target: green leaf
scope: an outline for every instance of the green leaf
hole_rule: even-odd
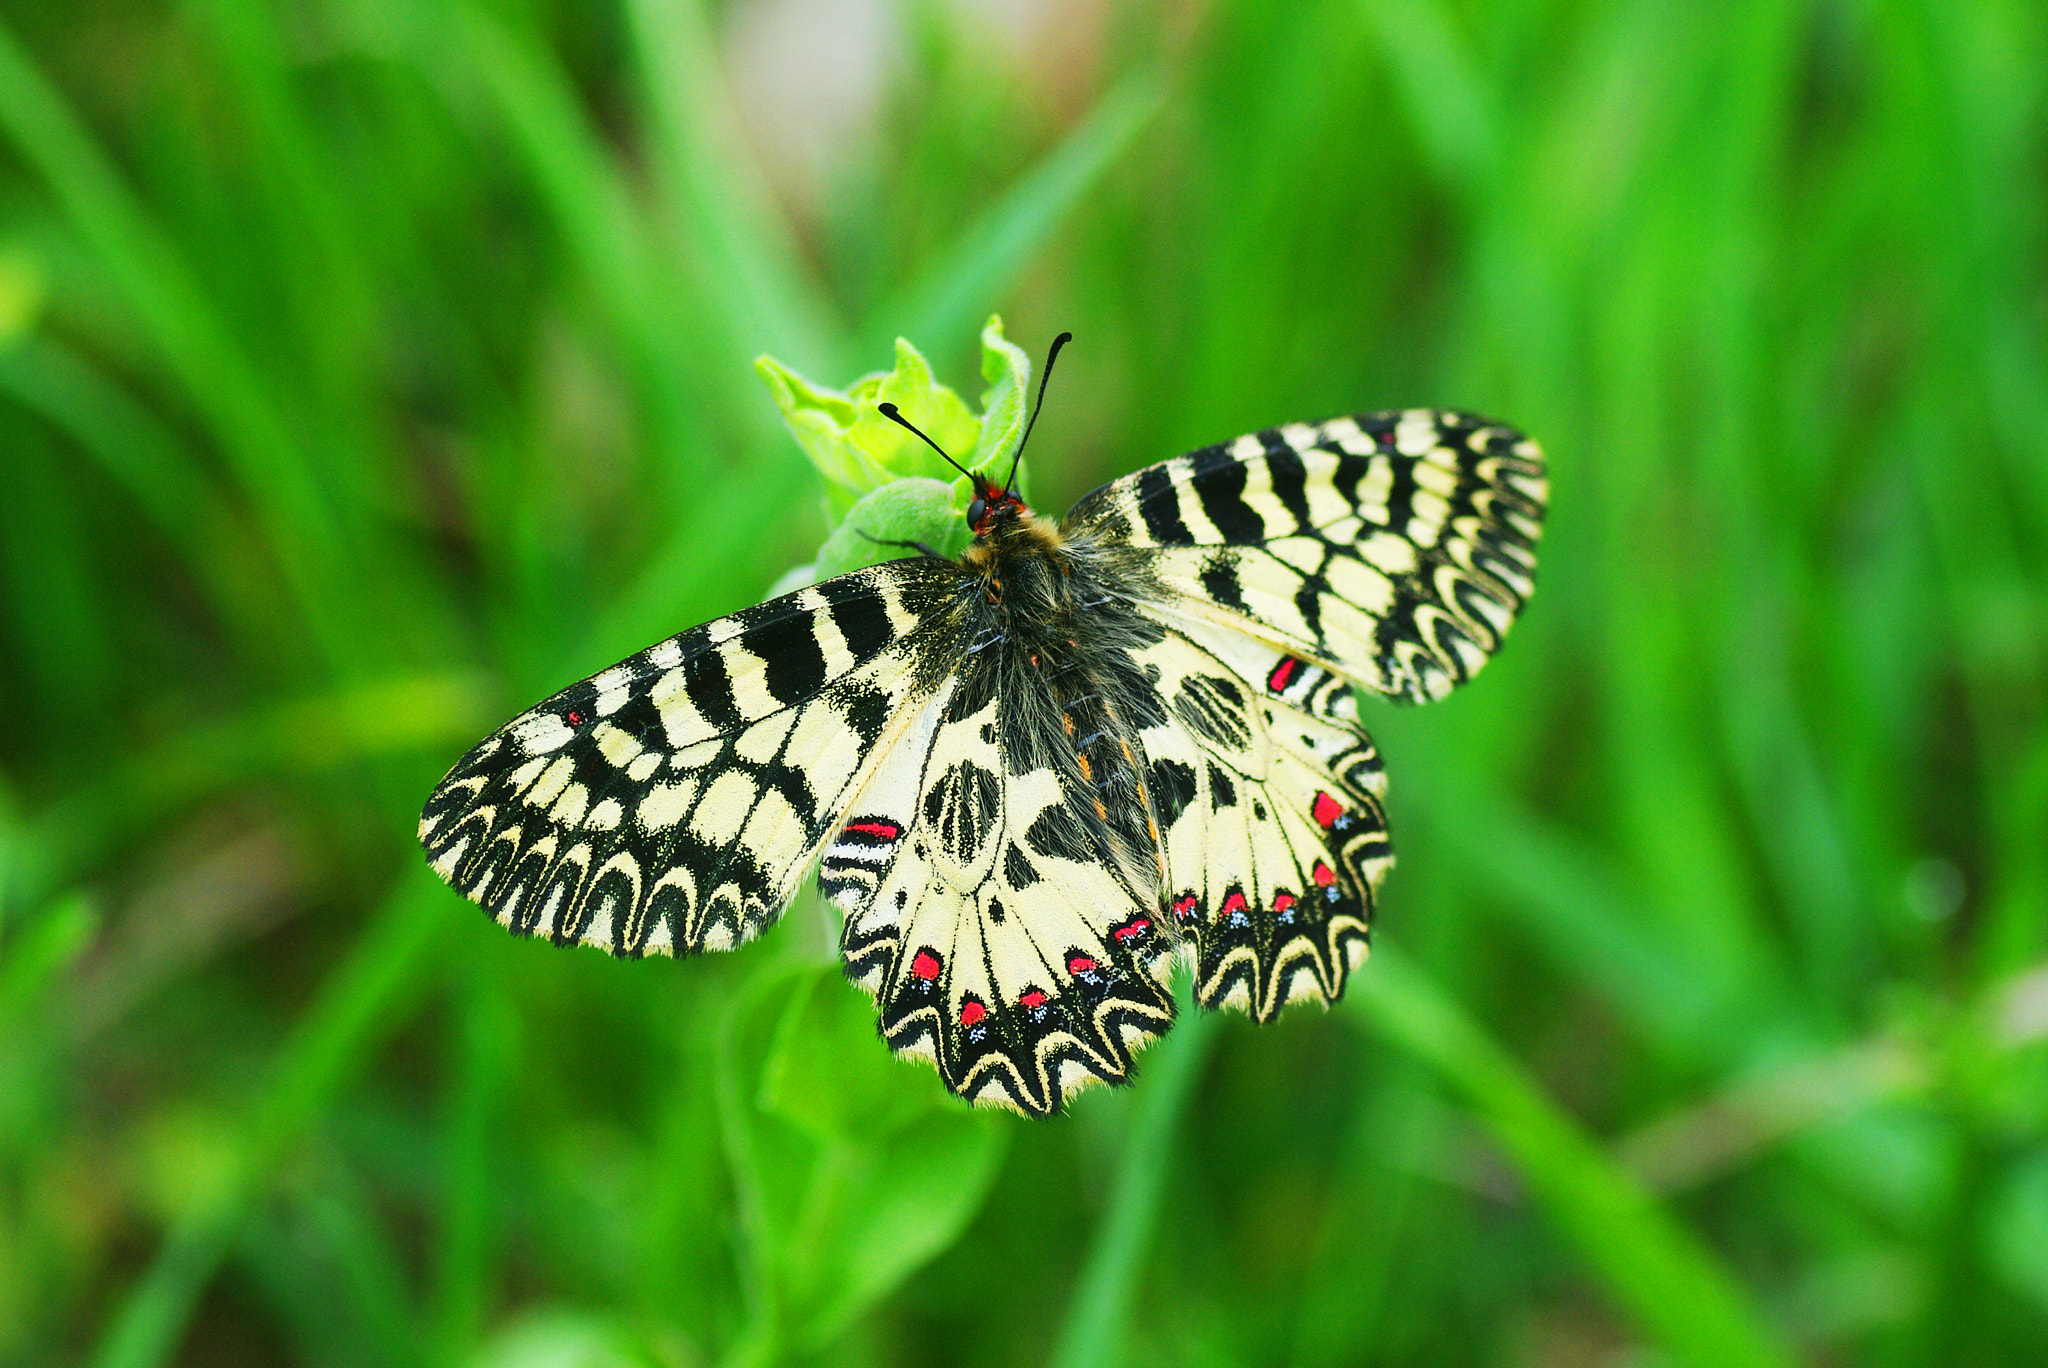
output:
[[[880,403],[891,402],[948,453],[973,451],[980,436],[980,421],[954,391],[936,382],[924,356],[907,339],[897,338],[895,369],[862,377],[842,391],[816,384],[764,354],[755,363],[798,443],[830,485],[857,494],[869,493],[892,481],[908,477],[951,478],[952,468],[931,448],[879,411]]]
[[[1221,1025],[1218,1012],[1192,1010],[1189,986],[1184,980],[1175,989],[1181,1006],[1175,1029],[1145,1055],[1145,1088],[1117,1099],[1133,1113],[1128,1137],[1051,1359],[1056,1368],[1090,1368],[1122,1362],[1126,1328],[1164,1199],[1170,1166],[1183,1147],[1182,1128]]]
[[[876,1047],[872,1005],[829,967],[820,967],[789,984],[760,1073],[759,1107],[792,1123],[821,1144],[842,1136],[882,1137],[894,1131],[933,1107],[934,1090],[917,1086],[923,1080]]]
[[[1714,1254],[1600,1150],[1569,1115],[1419,966],[1379,945],[1368,970],[1356,977],[1353,999],[1380,1033],[1432,1068],[1465,1097],[1563,1234],[1579,1249],[1614,1300],[1679,1363],[1702,1368],[1787,1368],[1792,1361],[1744,1292]]]
[[[963,476],[951,482],[922,477],[908,477],[886,484],[861,498],[825,542],[815,563],[814,578],[823,579],[904,555],[904,547],[887,543],[920,542],[946,554],[958,554],[971,538],[963,513],[972,497],[972,488]]]
[[[991,315],[981,332],[982,374],[989,387],[983,392],[980,434],[969,468],[988,474],[992,481],[1003,479],[1026,433],[1031,365],[1028,355],[1004,337],[1000,315]]]
[[[836,965],[783,965],[764,973],[736,1006],[724,1037],[721,1087],[728,1148],[744,1210],[749,1267],[766,1282],[749,1335],[765,1359],[777,1343],[808,1351],[822,1348],[910,1273],[956,1241],[985,1199],[1007,1143],[1010,1123],[947,1097],[928,1068],[907,1066],[876,1046],[873,1003],[846,985]]]
[[[423,995],[433,943],[450,923],[446,889],[426,869],[417,866],[400,882],[284,1042],[244,1124],[231,1187],[219,1200],[185,1210],[165,1235],[143,1275],[128,1289],[102,1330],[90,1361],[99,1368],[150,1368],[167,1360],[175,1351],[190,1316],[246,1212],[296,1142],[321,1119],[345,1084],[371,1061],[378,1040],[404,1023]]]
[[[1004,338],[1000,316],[991,315],[982,330],[983,413],[977,416],[953,390],[937,382],[924,355],[907,339],[897,338],[895,369],[859,378],[843,390],[822,386],[766,355],[755,364],[797,442],[828,483],[828,504],[842,516],[808,573],[789,576],[777,587],[828,577],[901,556],[907,543],[918,543],[950,555],[963,551],[971,537],[964,518],[976,487],[923,442],[878,410],[889,401],[963,466],[991,482],[1005,480],[1025,435],[1031,366],[1028,355]]]

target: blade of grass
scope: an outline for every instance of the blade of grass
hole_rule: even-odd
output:
[[[519,1019],[494,985],[473,980],[464,985],[458,1005],[451,1052],[450,1083],[443,1091],[449,1102],[440,1179],[441,1210],[434,1256],[434,1307],[431,1324],[437,1362],[464,1363],[475,1350],[483,1326],[491,1245],[493,1126],[515,1048]]]
[[[1134,1099],[1137,1112],[1102,1216],[1093,1237],[1051,1359],[1056,1368],[1090,1368],[1122,1362],[1121,1342],[1157,1220],[1169,1168],[1178,1149],[1176,1139],[1218,1031],[1218,1014],[1193,1008],[1184,991],[1178,1020],[1166,1039],[1147,1051],[1144,1087]]]
[[[0,351],[0,389],[63,432],[129,495],[200,580],[224,622],[244,641],[259,646],[273,642],[279,617],[288,611],[274,589],[275,574],[268,553],[251,538],[227,497],[187,446],[142,405],[62,344],[48,337],[30,336]]]
[[[397,678],[271,704],[188,730],[143,755],[111,767],[106,778],[70,793],[27,822],[24,846],[1,891],[32,904],[107,857],[140,830],[206,795],[239,782],[285,773],[318,771],[349,763],[471,741],[495,718],[485,700],[493,695],[482,676],[464,673]]]
[[[970,334],[1046,243],[1062,221],[1110,166],[1123,154],[1164,106],[1167,93],[1163,78],[1151,68],[1141,68],[1123,77],[1098,103],[1083,122],[963,231],[958,241],[914,279],[898,289],[866,319],[861,331],[869,351],[884,352],[895,337],[951,339]]]
[[[317,1122],[368,1058],[377,1040],[407,1020],[429,986],[428,955],[450,922],[445,889],[422,865],[409,870],[285,1043],[242,1137],[233,1180],[218,1200],[188,1209],[172,1226],[140,1280],[122,1297],[92,1355],[93,1368],[153,1368],[172,1356],[200,1295],[214,1273],[245,1212],[289,1150]]]
[[[50,984],[84,954],[99,930],[100,918],[95,905],[82,893],[71,893],[52,903],[40,916],[32,916],[21,930],[0,943],[0,1028],[10,1034],[31,1008],[39,1004]]]
[[[1397,85],[1417,138],[1440,180],[1463,193],[1476,196],[1489,192],[1496,181],[1495,168],[1500,158],[1498,120],[1487,90],[1447,8],[1427,0],[1361,0],[1369,26],[1385,51],[1385,68]]]
[[[711,481],[634,581],[597,616],[585,638],[561,668],[568,676],[596,669],[710,616],[747,606],[802,550],[782,538],[762,534],[787,522],[790,508],[800,499],[814,497],[817,484],[811,468],[789,441],[767,448],[759,462],[725,473]],[[560,678],[537,682],[546,687],[559,687]]]
[[[1741,1013],[1745,1003],[1699,973],[1647,926],[1617,870],[1595,850],[1535,815],[1508,794],[1471,776],[1470,761],[1442,742],[1423,740],[1420,769],[1430,780],[1404,791],[1404,801],[1431,824],[1433,834],[1497,896],[1488,903],[1509,917],[1567,980],[1584,983],[1673,1059],[1712,1062],[1744,1035],[1720,1029]],[[1457,814],[1489,813],[1484,827]]]
[[[6,27],[0,25],[0,128],[45,183],[153,336],[162,363],[177,377],[194,407],[207,419],[247,493],[256,501],[288,577],[330,659],[343,666],[367,657],[335,615],[348,596],[329,590],[348,581],[342,537],[329,502],[292,432],[271,403],[263,382],[191,271],[121,179],[114,166]]]
[[[638,58],[640,85],[660,162],[660,179],[671,213],[686,232],[690,256],[702,275],[701,289],[709,311],[720,316],[723,334],[743,357],[766,351],[814,374],[835,375],[857,362],[848,355],[848,337],[830,300],[807,268],[793,230],[780,213],[750,157],[721,94],[725,88],[698,0],[629,0],[627,13]]]
[[[1677,1362],[1700,1368],[1791,1368],[1793,1361],[1724,1266],[1598,1147],[1516,1062],[1418,966],[1380,945],[1367,970],[1353,979],[1353,999],[1361,1010],[1346,1014],[1413,1054],[1464,1095],[1563,1234],[1575,1245],[1617,1304]]]
[[[717,411],[713,362],[698,358],[691,344],[693,323],[702,312],[675,272],[665,267],[645,214],[618,163],[578,101],[572,82],[553,55],[477,6],[459,1],[451,5],[446,48],[433,50],[434,59],[456,57],[483,81],[563,239],[636,378],[636,389],[662,457],[680,470],[698,467],[711,432],[697,414],[700,405]]]
[[[219,86],[236,107],[236,134],[246,141],[249,177],[261,190],[270,231],[289,253],[278,312],[295,315],[292,342],[309,364],[294,369],[293,382],[321,408],[317,439],[356,457],[322,464],[355,505],[366,502],[382,472],[372,462],[384,449],[365,437],[380,414],[369,398],[368,368],[375,358],[376,303],[371,283],[373,271],[363,255],[367,239],[350,208],[370,188],[348,182],[322,147],[291,78],[292,64],[272,6],[237,0],[208,0],[186,7],[218,58]]]

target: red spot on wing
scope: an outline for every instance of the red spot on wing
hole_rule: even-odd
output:
[[[1296,900],[1292,894],[1282,891],[1275,895],[1273,909],[1276,913],[1284,912],[1293,906]]]
[[[1219,911],[1224,915],[1242,911],[1247,907],[1247,901],[1243,893],[1238,890],[1232,890],[1226,897]]]
[[[851,822],[844,830],[876,837],[883,840],[893,841],[901,835],[901,829],[894,824],[885,822]]]
[[[960,1014],[961,1025],[970,1027],[983,1020],[986,1015],[986,1009],[982,1003],[973,999],[969,999],[963,1003]]]
[[[1147,918],[1138,918],[1125,925],[1115,928],[1112,933],[1114,939],[1121,943],[1127,942],[1140,936],[1150,929],[1151,924]]]
[[[1312,816],[1317,823],[1325,829],[1331,828],[1342,813],[1342,806],[1327,793],[1319,791],[1315,797],[1312,808]]]
[[[940,974],[942,966],[940,960],[928,950],[920,950],[913,960],[912,971],[918,978],[927,981],[933,980]]]
[[[1311,873],[1314,882],[1319,886],[1328,886],[1334,883],[1336,877],[1332,868],[1324,862],[1319,860],[1314,865]]]
[[[1269,676],[1268,685],[1270,691],[1276,693],[1284,692],[1300,664],[1299,660],[1290,656],[1282,659],[1274,668]]]
[[[1068,967],[1070,973],[1077,975],[1094,970],[1097,966],[1095,960],[1084,955],[1076,955],[1069,958]]]
[[[1172,902],[1171,909],[1178,918],[1185,920],[1194,914],[1197,906],[1197,896],[1191,892]]]
[[[564,719],[572,728],[579,727],[585,722],[586,718],[584,714],[577,710],[572,709],[565,714]]]
[[[1019,999],[1020,1004],[1029,1009],[1036,1009],[1044,1005],[1047,1000],[1047,996],[1043,991],[1033,988],[1023,993]]]

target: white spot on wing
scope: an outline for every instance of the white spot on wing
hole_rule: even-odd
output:
[[[606,896],[596,907],[579,938],[584,943],[608,946],[612,939],[612,922],[617,903],[616,896]]]
[[[1413,466],[1413,475],[1418,487],[1431,491],[1447,499],[1455,492],[1458,480],[1456,471],[1433,461],[1425,460]],[[1436,448],[1430,453],[1432,457],[1440,452],[1449,455],[1443,448]]]
[[[539,755],[553,752],[573,738],[576,733],[558,716],[550,712],[533,715],[514,725],[511,732],[514,739],[528,755]]]
[[[430,867],[446,881],[451,881],[455,872],[468,848],[471,837],[465,835],[430,862]]]
[[[515,797],[521,795],[548,765],[549,761],[544,756],[529,761],[512,771],[507,780]]]
[[[593,731],[593,738],[601,755],[613,765],[623,768],[630,764],[642,751],[639,741],[629,733],[608,723],[602,723]]]
[[[1373,440],[1363,432],[1352,417],[1343,417],[1323,424],[1323,432],[1326,439],[1334,442],[1346,452],[1357,455],[1370,455],[1376,446]]]
[[[535,782],[531,790],[522,796],[525,801],[533,806],[541,807],[551,804],[569,783],[574,773],[575,763],[570,756],[560,756],[550,763]]]
[[[677,824],[686,814],[698,788],[696,780],[684,779],[677,782],[658,785],[649,790],[636,807],[635,816],[639,823],[650,830],[662,830]]]
[[[734,706],[741,718],[757,718],[771,715],[784,707],[767,688],[766,662],[760,656],[740,645],[734,644],[725,648],[725,665]]]
[[[1406,456],[1419,456],[1437,444],[1438,428],[1432,411],[1419,409],[1404,412],[1396,425],[1394,439],[1395,448]]]
[[[727,770],[716,777],[706,791],[693,816],[691,825],[692,833],[715,845],[724,846],[737,836],[760,791],[751,780],[737,770]]]
[[[1383,454],[1371,459],[1366,473],[1357,486],[1357,502],[1359,515],[1373,522],[1384,524],[1388,521],[1387,503],[1392,491],[1393,475],[1391,460]]]
[[[597,693],[601,694],[625,688],[631,683],[636,673],[629,665],[623,663],[609,668],[592,677],[589,682],[591,686]]]
[[[572,783],[566,786],[548,814],[549,819],[570,826],[580,824],[588,805],[589,791],[584,785]]]
[[[1404,538],[1381,530],[1359,545],[1358,550],[1365,560],[1387,574],[1404,574],[1412,572],[1419,563],[1415,546]]]

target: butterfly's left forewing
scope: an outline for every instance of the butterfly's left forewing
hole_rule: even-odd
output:
[[[922,699],[943,679],[950,624],[945,611],[960,574],[950,562],[901,559],[831,580],[670,638],[548,699],[487,738],[451,770],[426,803],[419,834],[435,871],[515,933],[593,944],[620,956],[725,949],[752,938],[778,918],[809,862]]]

